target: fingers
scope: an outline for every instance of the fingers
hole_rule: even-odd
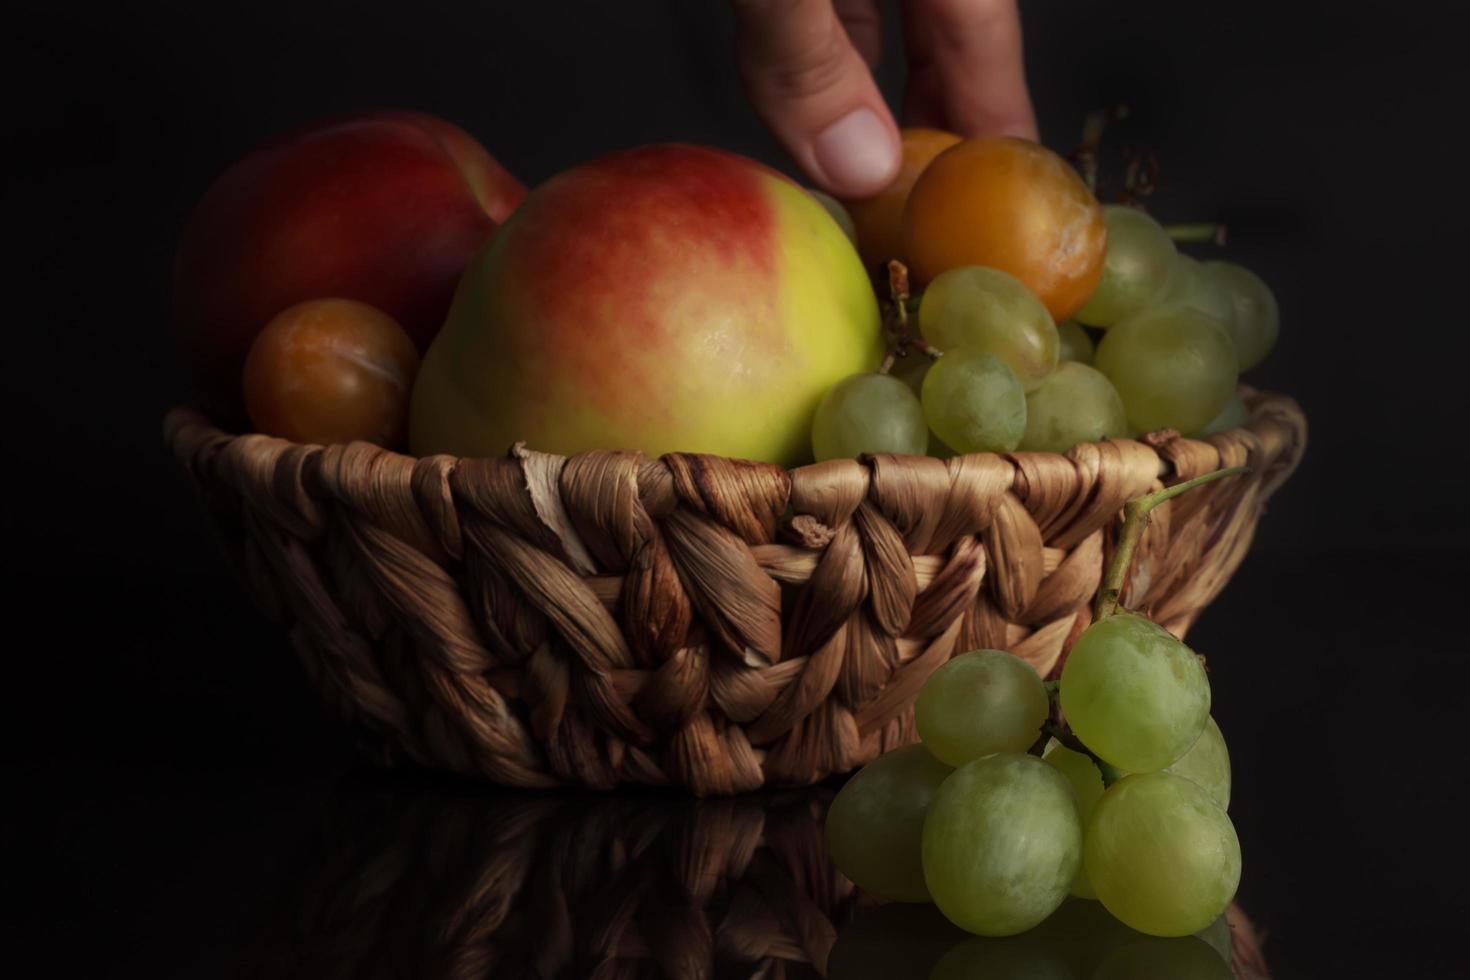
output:
[[[845,29],[832,0],[732,0],[737,19],[737,43],[742,76],[755,109],[810,178],[839,197],[872,196],[889,184],[900,166],[900,147],[897,128],[873,80],[865,56],[875,62],[880,46],[878,11],[872,0],[839,0],[842,11],[852,25],[853,37]]]
[[[905,101],[905,123],[944,127],[966,137],[1012,135],[1036,140],[1037,128],[1025,80],[1020,19],[1015,0],[906,0],[903,10],[910,70],[909,87]]]

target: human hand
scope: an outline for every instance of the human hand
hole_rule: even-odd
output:
[[[853,198],[874,195],[893,179],[901,165],[898,128],[871,76],[881,50],[881,20],[877,0],[731,0],[737,16],[737,41],[742,77],[757,112],[812,180],[839,197]],[[903,0],[903,15],[909,72],[904,109],[904,124],[947,129],[965,137],[1012,135],[1036,139],[1036,125],[1024,77],[1019,16],[1015,0]]]

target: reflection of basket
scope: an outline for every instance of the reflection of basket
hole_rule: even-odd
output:
[[[361,799],[346,800],[330,812],[303,895],[290,914],[289,964],[271,964],[270,974],[301,977],[554,978],[821,976],[838,927],[856,892],[828,862],[820,834],[827,793],[791,792],[703,801],[636,796],[569,797],[543,794],[448,798],[431,793],[382,797],[386,810]]]
[[[250,975],[327,978],[604,978],[825,977],[835,945],[849,948],[831,958],[832,978],[927,976],[934,960],[970,937],[946,923],[931,905],[878,908],[833,869],[823,842],[822,823],[831,793],[821,787],[698,801],[671,795],[453,794],[428,786],[404,792],[371,784],[331,795],[320,831],[307,843],[308,867],[291,869],[292,894],[279,908],[262,962],[250,964]],[[1088,901],[1081,922],[1037,931],[1038,941],[1090,959],[1104,957],[1102,938],[1127,931],[1116,922],[1096,936],[1088,933],[1107,913]],[[1237,978],[1259,980],[1266,975],[1250,924],[1232,907],[1232,942]],[[1017,968],[1006,976],[1042,975]]]
[[[1294,401],[1242,389],[1251,417],[1248,427],[1197,441],[1163,435],[1075,447],[1070,453],[876,458],[820,464],[793,470],[715,457],[597,452],[566,458],[519,450],[497,459],[409,458],[362,444],[316,448],[256,435],[230,437],[187,409],[170,412],[164,429],[175,454],[196,481],[212,523],[259,605],[286,624],[311,678],[329,701],[377,738],[389,760],[402,758],[518,786],[673,784],[707,795],[814,781],[912,740],[911,705],[925,677],[955,652],[980,647],[1008,648],[1047,675],[1086,624],[1122,502],[1171,480],[1243,463],[1251,475],[1206,485],[1158,508],[1135,559],[1127,599],[1177,633],[1183,633],[1241,563],[1266,500],[1297,465],[1305,444],[1305,421]]]

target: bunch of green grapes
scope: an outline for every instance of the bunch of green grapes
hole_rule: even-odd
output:
[[[1226,261],[1200,261],[1179,251],[1167,230],[1146,213],[1129,205],[1104,206],[1107,240],[1102,272],[1092,296],[1073,318],[1056,324],[1040,299],[1017,278],[999,269],[977,266],[951,268],[930,281],[917,306],[917,336],[925,343],[902,348],[889,373],[859,374],[836,385],[818,406],[813,427],[813,451],[818,460],[874,453],[927,454],[945,458],[957,452],[1066,452],[1075,445],[1169,428],[1200,438],[1244,425],[1249,415],[1236,390],[1239,374],[1261,362],[1274,346],[1279,330],[1279,309],[1271,289],[1251,271]]]
[[[1126,926],[1152,937],[1184,937],[1206,930],[1224,911],[1239,884],[1240,845],[1229,817],[1230,763],[1225,741],[1212,717],[1209,682],[1197,656],[1177,638],[1142,616],[1120,610],[1097,621],[1079,636],[1051,690],[1025,661],[1000,650],[979,650],[957,656],[931,674],[916,700],[914,722],[922,743],[881,756],[855,776],[837,795],[826,820],[829,848],[837,867],[862,887],[894,901],[932,901],[946,918],[970,933],[988,937],[1016,936],[1047,920],[1069,896],[1097,901]]]

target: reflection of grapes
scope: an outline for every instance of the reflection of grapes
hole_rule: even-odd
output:
[[[1064,776],[1034,756],[1003,752],[966,764],[945,780],[930,805],[922,836],[922,859],[925,883],[941,911],[959,926],[981,935],[1002,936],[1020,933],[1038,924],[1062,902],[1079,865],[1082,829],[1070,788]]]
[[[923,293],[919,313],[919,325],[924,338],[946,352],[961,347],[995,356],[1005,363],[1028,391],[1038,386],[1058,363],[1059,339],[1057,329],[1045,307],[1020,281],[1000,270],[975,266],[953,269],[937,277]]]
[[[1191,433],[1205,426],[1224,408],[1235,387],[1237,376],[1235,351],[1227,329],[1213,317],[1186,306],[1174,305],[1147,310],[1128,318],[1108,330],[1098,345],[1094,365],[1110,379],[1121,397],[1130,423],[1144,431],[1172,428]]]
[[[1177,761],[1194,743],[1206,725],[1210,706],[1209,681],[1192,651],[1161,627],[1134,613],[1119,613],[1093,624],[1078,638],[1065,663],[1060,681],[1060,704],[1069,724],[1084,744],[1101,758],[1124,771],[1151,773]]]
[[[1191,936],[1177,938],[1144,938],[1112,954],[1092,976],[1092,980],[1207,980],[1233,980],[1234,975],[1227,961],[1206,943]]]
[[[1078,443],[1123,437],[1129,430],[1122,400],[1108,378],[1093,368],[1081,363],[1063,362],[1038,389],[1027,396],[1027,424],[1020,448],[1029,451],[1064,453]]]
[[[1087,828],[1084,859],[1087,876],[1105,907],[1123,922],[1143,932],[1159,936],[1186,936],[1205,928],[1226,909],[1238,886],[1241,867],[1239,843],[1230,819],[1198,785],[1165,771],[1126,777],[1105,791]]]
[[[813,448],[816,459],[853,458],[864,453],[924,454],[927,444],[928,432],[920,403],[908,385],[895,377],[873,373],[852,375],[835,384],[823,397],[815,414],[812,431]]]
[[[1135,208],[1122,205],[1108,205],[1103,209],[1108,231],[1106,252],[1101,279],[1088,302],[1075,316],[1081,322],[1093,326],[1108,327],[1156,302],[1169,286],[1177,251],[1172,239],[1151,216]]]
[[[947,445],[960,452],[1003,452],[1013,450],[1019,445],[1026,428],[1026,401],[1023,389],[1009,368],[993,355],[958,348],[947,353],[928,370],[922,385],[922,404],[924,417],[933,433]]]
[[[912,745],[887,753],[867,765],[844,785],[829,808],[825,828],[829,852],[838,869],[857,885],[882,897],[903,902],[921,902],[930,900],[920,862],[920,839],[927,808],[940,785],[953,770],[932,757],[922,745]]]
[[[943,762],[957,766],[999,751],[1023,752],[1037,741],[1049,713],[1049,698],[1040,678],[1030,665],[1005,651],[979,650],[956,656],[933,673],[923,687],[915,704],[915,725],[927,749]]]
[[[1000,938],[974,937],[954,947],[935,966],[929,974],[929,980],[1075,980],[1060,949],[1030,933],[1022,935]]]
[[[932,904],[888,903],[860,910],[838,934],[827,960],[827,976],[833,980],[899,980],[903,978],[928,978],[934,965],[951,949],[970,937],[941,914]]]

